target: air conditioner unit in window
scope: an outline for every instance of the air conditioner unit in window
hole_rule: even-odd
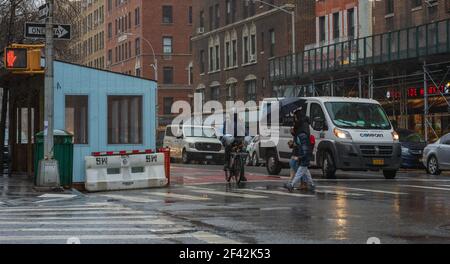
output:
[[[201,27],[197,28],[197,34],[203,34],[204,32],[204,27]]]

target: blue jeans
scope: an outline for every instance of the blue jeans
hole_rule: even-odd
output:
[[[289,164],[291,171],[297,172],[299,167],[298,161],[294,159],[291,159],[289,163]]]
[[[298,185],[302,180],[308,184],[308,186],[314,186],[314,182],[313,182],[311,174],[307,166],[300,166],[297,171],[295,176],[292,182],[290,183],[292,187],[294,187]]]

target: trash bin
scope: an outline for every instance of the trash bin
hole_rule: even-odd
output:
[[[72,184],[73,174],[73,135],[65,131],[59,130],[54,130],[54,156],[58,163],[59,172],[60,178],[60,185],[66,188],[70,188]],[[35,138],[34,161],[35,181],[37,178],[39,165],[39,161],[43,159],[44,145],[44,133],[39,131]]]

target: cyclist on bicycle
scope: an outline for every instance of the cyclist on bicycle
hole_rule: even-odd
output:
[[[245,134],[245,126],[243,121],[239,118],[237,113],[234,111],[229,114],[223,124],[223,132],[222,143],[225,149],[225,161],[224,170],[226,171],[230,169],[230,160],[233,147],[237,144],[241,144],[244,142]],[[247,180],[244,175],[241,181],[245,181]]]

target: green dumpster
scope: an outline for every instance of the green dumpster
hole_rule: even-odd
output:
[[[72,184],[73,174],[73,135],[65,131],[59,130],[54,130],[54,156],[58,163],[59,172],[60,178],[60,185],[66,188],[70,188]],[[35,136],[34,163],[34,175],[36,181],[39,168],[39,161],[43,159],[44,141],[44,132],[40,132]]]

